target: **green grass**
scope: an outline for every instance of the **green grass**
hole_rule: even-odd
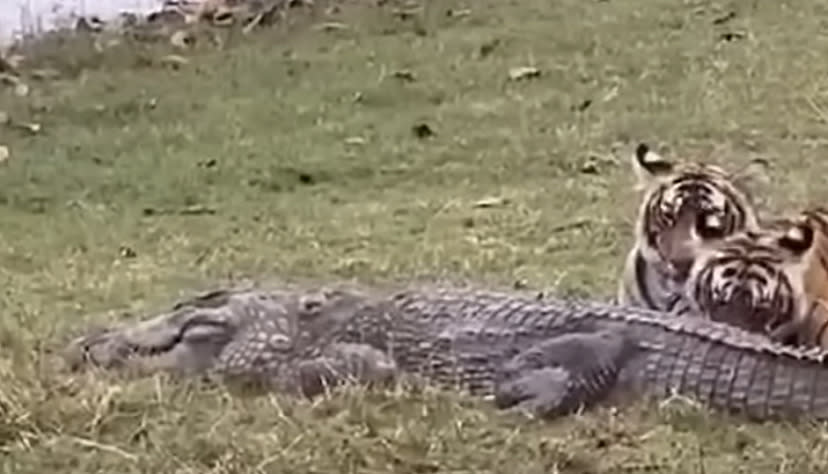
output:
[[[0,129],[0,144],[8,145],[12,156],[0,169],[0,274],[2,314],[0,321],[0,464],[5,472],[319,472],[540,472],[814,473],[828,470],[824,428],[802,424],[753,424],[677,403],[601,410],[552,422],[528,421],[498,413],[486,403],[439,391],[384,393],[349,390],[312,404],[280,397],[232,397],[221,389],[157,378],[130,381],[60,373],[42,362],[41,351],[92,324],[116,319],[124,311],[147,313],[184,293],[240,277],[309,277],[382,281],[424,277],[469,278],[495,286],[521,284],[566,295],[612,296],[637,206],[627,155],[637,140],[648,141],[669,157],[700,159],[735,167],[758,155],[772,160],[771,185],[762,193],[776,210],[827,200],[828,144],[828,8],[816,2],[764,2],[540,0],[431,1],[411,19],[396,18],[393,3],[379,8],[350,1],[331,19],[317,15],[248,37],[227,33],[223,51],[202,48],[183,68],[159,66],[165,47],[127,44],[97,54],[85,40],[42,43],[31,66],[61,70],[63,79],[31,82],[32,93],[24,99],[0,89],[0,106],[13,120],[41,123],[40,134],[9,126]],[[537,66],[543,75],[526,81],[508,82],[510,67]],[[436,135],[418,139],[412,128],[426,122]],[[315,27],[329,20],[345,23],[348,29],[328,30]],[[496,206],[479,208],[475,202],[497,197]],[[186,214],[197,207],[214,213]],[[731,10],[737,17],[717,24]],[[467,8],[467,16],[446,15]],[[414,80],[397,77],[410,70]]]

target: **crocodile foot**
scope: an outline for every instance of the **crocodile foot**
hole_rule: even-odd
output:
[[[566,415],[604,400],[616,382],[619,371],[633,346],[628,338],[619,332],[599,331],[571,333],[555,337],[524,350],[504,365],[495,383],[494,401],[497,408],[524,411],[542,417],[553,417]]]
[[[323,356],[299,362],[297,369],[300,389],[305,396],[312,397],[322,393],[329,389],[346,383],[350,383],[361,386],[382,385],[389,384],[395,380],[398,370],[396,363],[385,353],[366,344],[335,343],[325,351]]]

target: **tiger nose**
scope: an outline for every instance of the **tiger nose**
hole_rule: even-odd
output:
[[[686,278],[690,271],[693,263],[693,259],[679,259],[672,262],[673,269],[675,270],[677,276],[683,279]]]
[[[738,287],[734,292],[732,296],[733,302],[739,305],[740,307],[745,308],[749,307],[752,303],[752,292],[748,288],[742,287]]]

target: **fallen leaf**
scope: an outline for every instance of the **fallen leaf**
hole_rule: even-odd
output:
[[[493,196],[491,197],[487,197],[476,201],[473,205],[474,208],[489,208],[498,207],[509,203],[508,198]]]
[[[537,78],[541,75],[541,71],[537,68],[529,66],[525,66],[521,67],[517,67],[510,69],[509,74],[509,79],[515,81],[527,79]]]
[[[446,11],[446,16],[450,18],[460,18],[468,16],[472,13],[470,9],[462,9],[458,10],[450,9]]]
[[[480,46],[479,53],[481,58],[485,57],[491,54],[501,43],[500,39],[496,38],[487,42]]]
[[[588,160],[582,164],[580,168],[580,172],[586,174],[599,174],[599,167],[597,162],[593,160]]]
[[[393,77],[403,80],[407,82],[412,82],[416,80],[414,73],[409,70],[400,70],[392,73]]]
[[[722,41],[730,42],[738,40],[745,38],[746,34],[742,32],[738,32],[734,31],[735,32],[726,32],[719,35],[719,39]]]
[[[192,205],[177,209],[158,209],[149,207],[142,210],[142,214],[147,217],[151,216],[172,215],[214,215],[217,213],[217,209],[211,207],[200,205]]]
[[[582,112],[586,110],[592,103],[592,99],[586,99],[580,103],[571,107],[572,111]]]
[[[137,252],[129,246],[121,245],[119,248],[119,253],[120,257],[125,258],[129,258],[129,259],[137,257]]]
[[[19,77],[13,74],[3,72],[5,73],[0,73],[0,83],[9,86],[16,86],[22,82]]]
[[[345,139],[345,143],[348,145],[363,145],[367,143],[367,141],[362,137],[356,136],[352,136],[354,137],[349,137]]]
[[[0,73],[11,73],[16,72],[16,67],[12,63],[9,58],[5,57],[0,53]]]
[[[44,68],[40,69],[31,70],[30,74],[32,78],[40,80],[48,80],[57,78],[60,76],[60,72],[58,70],[50,68]]]
[[[345,30],[349,28],[346,24],[338,22],[326,22],[316,26],[315,29],[323,31],[330,31]]]
[[[3,163],[7,161],[10,157],[10,152],[7,146],[3,145],[0,145],[0,163]]]
[[[392,15],[398,18],[403,21],[411,19],[415,17],[422,12],[421,8],[414,7],[406,9],[399,8],[392,10]]]
[[[204,168],[212,168],[216,166],[217,166],[218,161],[214,158],[209,158],[211,159],[204,160],[197,163],[197,166]]]
[[[737,16],[735,11],[729,11],[728,13],[723,16],[714,19],[712,22],[715,25],[719,25],[724,24],[735,18]]]
[[[19,69],[25,59],[24,55],[18,54],[13,54],[5,57],[6,64],[10,66],[14,69]]]
[[[412,130],[416,137],[421,139],[429,137],[436,135],[434,131],[427,123],[419,123],[412,127]]]
[[[16,122],[14,125],[19,128],[26,130],[30,133],[35,134],[41,131],[41,126],[39,123],[27,122]]]
[[[178,212],[178,214],[183,215],[214,215],[217,213],[217,209],[210,207],[202,205],[192,205],[181,209]]]
[[[170,66],[176,69],[184,65],[189,64],[189,60],[179,55],[171,54],[160,58],[160,64]]]

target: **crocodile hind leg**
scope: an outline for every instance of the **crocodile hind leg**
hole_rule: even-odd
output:
[[[571,333],[555,337],[526,349],[507,362],[499,373],[495,383],[494,400],[497,407],[523,410],[545,418],[566,415],[604,400],[616,382],[618,374],[634,345],[622,332],[612,331]]]

